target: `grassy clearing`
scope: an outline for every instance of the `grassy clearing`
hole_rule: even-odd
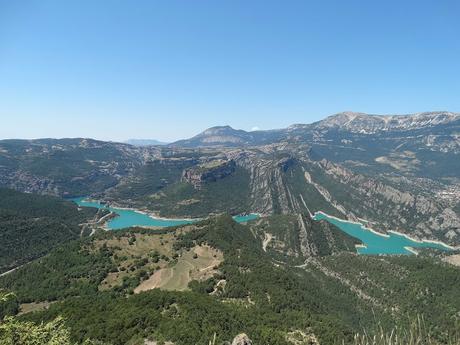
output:
[[[460,254],[455,254],[453,255],[449,255],[444,258],[444,262],[445,261],[453,265],[458,266],[460,267]]]
[[[115,237],[110,239],[97,240],[94,244],[95,248],[99,250],[105,246],[113,253],[112,257],[115,262],[118,269],[114,272],[110,272],[102,282],[99,287],[100,290],[106,290],[122,284],[124,279],[131,277],[142,272],[147,276],[156,270],[164,268],[168,266],[169,262],[174,257],[175,252],[172,246],[176,236],[174,233],[158,234],[133,233],[128,236]]]
[[[125,285],[127,280],[137,276],[141,278],[139,282],[133,286],[135,293],[157,288],[180,291],[187,290],[189,281],[196,280],[204,280],[213,276],[216,272],[216,268],[223,260],[223,253],[206,245],[197,246],[189,250],[183,249],[175,250],[173,246],[179,232],[162,234],[148,233],[133,233],[120,236],[93,241],[92,250],[99,251],[105,248],[113,254],[112,258],[118,269],[109,272],[99,286],[99,290],[106,290]],[[180,233],[190,231],[189,227],[180,228]]]
[[[206,245],[201,246],[196,246],[188,251],[183,251],[177,261],[169,266],[158,270],[148,279],[141,283],[133,292],[137,293],[155,288],[160,288],[166,290],[176,290],[181,291],[186,290],[190,281],[195,280],[204,280],[213,276],[216,272],[217,266],[223,261],[223,253]]]
[[[20,306],[19,314],[24,314],[37,311],[42,311],[48,309],[50,305],[55,302],[50,302],[46,301],[44,302],[22,303]]]

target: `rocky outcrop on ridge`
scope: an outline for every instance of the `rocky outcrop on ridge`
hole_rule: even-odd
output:
[[[232,160],[227,161],[223,160],[216,160],[206,163],[200,164],[184,170],[182,174],[182,180],[192,184],[196,189],[200,189],[203,184],[217,181],[230,175],[236,170],[236,163]]]

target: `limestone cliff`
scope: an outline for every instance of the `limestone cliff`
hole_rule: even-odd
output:
[[[182,174],[182,180],[186,182],[191,183],[196,189],[200,189],[203,184],[217,181],[226,177],[230,175],[235,172],[236,165],[233,160],[213,160],[215,161],[208,162],[194,166],[184,170]]]

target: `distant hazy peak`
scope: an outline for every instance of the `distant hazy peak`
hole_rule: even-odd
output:
[[[196,136],[216,135],[217,134],[226,134],[230,133],[245,132],[241,130],[237,130],[228,125],[224,125],[226,126],[217,126],[211,127],[205,130]]]
[[[159,141],[154,139],[129,139],[125,141],[125,143],[136,146],[149,146],[162,145],[166,145],[169,143]]]
[[[195,136],[189,139],[177,141],[171,145],[178,146],[187,146],[191,147],[208,146],[235,146],[246,145],[252,142],[253,138],[252,134],[243,130],[236,130],[230,126],[227,125],[223,126],[218,126],[212,127],[207,129]]]

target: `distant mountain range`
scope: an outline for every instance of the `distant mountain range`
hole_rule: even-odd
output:
[[[126,143],[135,146],[148,146],[165,145],[169,143],[165,142],[164,142],[153,139],[129,139],[124,142]]]
[[[382,116],[346,112],[309,124],[296,124],[284,129],[248,132],[225,126],[210,128],[192,138],[161,146],[154,140],[129,140],[130,144],[83,139],[0,140],[0,303],[0,328],[8,329],[10,323],[33,321],[55,334],[69,334],[73,341],[58,341],[64,344],[220,344],[254,345],[263,344],[294,345],[371,344],[376,339],[398,339],[400,344],[409,344],[415,337],[409,323],[434,333],[417,336],[433,345],[458,344],[460,297],[458,290],[460,269],[447,263],[460,265],[460,114],[437,112],[397,116]],[[319,211],[334,217],[357,222],[382,233],[393,230],[414,238],[441,241],[458,249],[449,251],[417,248],[419,256],[388,256],[385,248],[376,252],[385,256],[357,255],[356,244],[367,245],[330,223],[312,216]],[[104,227],[120,206],[167,218],[204,218],[198,223],[161,229],[134,228],[107,232]],[[64,198],[88,197],[113,207],[108,210],[79,207]],[[261,215],[245,225],[234,222],[231,216],[251,213]],[[370,337],[356,343],[355,334],[364,331]],[[379,240],[384,248],[393,236]],[[57,328],[60,324],[70,328],[67,333]],[[20,318],[3,318],[19,312]],[[412,241],[400,242],[410,248]]]
[[[382,131],[386,131],[397,130],[401,131],[417,129],[451,123],[460,121],[460,114],[443,111],[439,112],[428,112],[405,115],[371,115],[363,113],[345,112],[330,116],[323,120],[310,125],[315,128],[338,128],[357,133],[364,133],[371,134]]]
[[[219,126],[210,128],[191,138],[174,142],[172,146],[191,147],[228,146],[234,147],[259,145],[287,139],[291,139],[300,136],[306,139],[314,140],[324,136],[325,131],[336,131],[360,134],[372,134],[396,131],[400,132],[445,126],[453,126],[457,131],[460,125],[460,114],[444,111],[438,112],[428,112],[406,115],[374,115],[352,112],[343,112],[330,116],[323,120],[309,124],[296,124],[284,129],[250,131],[236,130],[229,126]],[[459,143],[458,132],[454,132],[455,142]]]
[[[143,146],[83,139],[0,140],[0,186],[28,192],[69,197],[90,195],[126,207],[143,208],[167,217],[201,217],[222,212],[237,214],[249,211],[264,214],[293,214],[323,211],[336,216],[355,220],[361,218],[369,220],[381,230],[395,229],[422,238],[436,239],[460,245],[460,115],[449,112],[435,112],[396,116],[385,116],[346,112],[334,115],[313,124],[296,124],[284,129],[248,132],[224,126],[210,128],[192,138],[165,145],[144,145],[153,141],[133,141]]]

